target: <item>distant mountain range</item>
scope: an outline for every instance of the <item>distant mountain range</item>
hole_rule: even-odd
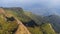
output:
[[[53,27],[56,31],[56,32],[60,32],[60,16],[56,15],[49,15],[51,16],[47,16],[46,19],[51,23]]]
[[[60,16],[59,14],[60,12],[60,10],[56,8],[36,8],[32,9],[28,9],[26,10],[30,11],[35,14],[40,15],[46,16],[55,14],[58,15]]]

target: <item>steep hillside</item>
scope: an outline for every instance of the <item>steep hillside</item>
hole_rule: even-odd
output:
[[[46,32],[47,34],[56,34],[56,33],[50,23],[47,21],[46,23],[44,18],[44,16],[39,16],[39,15],[32,14],[31,12],[26,12],[21,8],[16,7],[16,8],[3,8],[5,12],[6,16],[10,17],[13,16],[16,20],[19,25],[17,31],[15,32],[16,34],[23,34],[24,33],[24,34],[45,34]],[[45,32],[44,30],[46,30]],[[21,24],[21,23],[23,23]],[[49,29],[47,30],[47,29]],[[28,30],[30,30],[28,31]],[[31,31],[29,32],[29,31]],[[47,22],[48,22],[48,23]],[[46,24],[47,23],[47,24]],[[26,27],[27,27],[27,28]],[[45,29],[44,29],[45,28]],[[31,33],[30,33],[31,32]]]
[[[38,32],[40,29],[40,32],[43,32],[41,34],[43,33],[44,34],[56,34],[50,22],[43,17],[45,16],[41,16],[33,14],[30,12],[25,12],[25,15],[29,16],[32,20],[34,20],[37,25],[38,25],[38,30],[39,28]],[[37,30],[37,28],[31,28],[32,30]],[[32,32],[31,29],[30,31]],[[29,27],[28,29],[30,29]],[[36,31],[32,31],[34,32]],[[39,34],[41,33],[37,33]]]
[[[18,20],[18,18],[14,16],[16,16],[10,13],[6,13],[5,10],[1,8],[0,10],[0,12],[2,12],[2,17],[1,18],[2,18],[1,20],[3,19],[3,22],[1,22],[2,23],[1,25],[3,24],[3,26],[2,27],[4,27],[1,32],[0,32],[1,34],[8,34],[9,33],[9,34],[14,34],[15,33],[15,34],[32,34],[28,31],[28,29],[22,24],[22,22]],[[5,22],[5,17],[7,22]],[[2,18],[3,16],[4,18]],[[7,23],[7,22],[9,22]],[[22,29],[22,28],[24,28]],[[4,13],[3,13],[4,12]],[[14,20],[14,21],[13,21]],[[19,26],[19,27],[18,27]]]
[[[44,18],[46,19],[50,22],[51,22],[52,25],[56,31],[57,32],[59,33],[60,31],[60,16],[55,15],[51,15]]]
[[[14,18],[18,21],[17,22],[19,25],[18,30],[14,33],[17,34],[31,34],[27,28],[23,25],[21,21],[20,21],[16,18]]]
[[[17,21],[16,23],[15,19],[11,20],[12,19],[5,18],[7,17],[2,14],[5,13],[3,9],[0,8],[0,13],[1,11],[0,16],[0,34],[12,34],[17,30],[18,26]]]
[[[41,25],[42,31],[43,29],[43,34],[56,34],[51,24],[49,23],[44,23],[46,24]]]

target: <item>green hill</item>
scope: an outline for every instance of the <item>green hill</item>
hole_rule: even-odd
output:
[[[9,14],[9,15],[13,15],[15,17],[18,18],[19,20],[22,21],[22,23],[28,28],[29,31],[31,32],[31,34],[56,34],[56,32],[54,30],[52,26],[49,22],[48,23],[47,22],[44,22],[44,17],[43,16],[36,15],[31,13],[31,12],[24,11],[22,8],[19,8],[17,7],[15,8],[13,7],[13,8],[3,8],[5,11],[7,15]],[[16,30],[16,29],[18,26],[15,22],[5,22],[4,17],[3,20],[2,20],[2,18],[0,17],[0,20],[2,22],[2,27],[4,27],[4,29],[2,31],[0,30],[1,31],[1,34],[2,34],[2,31],[4,30],[6,32],[7,29],[9,32],[6,33],[9,33],[10,34],[12,32],[12,34],[13,34],[12,30],[14,31],[14,28]],[[8,29],[11,28],[11,29]],[[0,15],[1,16],[1,15]],[[2,20],[2,21],[1,20]],[[11,31],[10,30],[11,30]]]
[[[43,32],[38,34],[42,34],[43,33],[43,34],[56,34],[56,32],[54,31],[54,29],[53,29],[52,25],[48,21],[46,22],[46,20],[44,19],[44,16],[38,16],[38,15],[33,14],[31,12],[25,12],[25,15],[29,16],[31,19],[33,19],[37,25],[40,25],[36,28],[37,31],[37,28],[39,29],[38,31],[40,30],[40,32]],[[35,28],[33,28],[33,31]],[[29,28],[29,29],[31,29]],[[48,23],[47,22],[48,22]],[[39,28],[38,27],[39,27]],[[31,31],[32,32],[32,31]]]

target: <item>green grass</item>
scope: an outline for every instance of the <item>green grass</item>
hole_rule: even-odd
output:
[[[44,32],[44,34],[56,34],[56,33],[52,27],[50,23],[46,23],[41,26],[41,27]]]
[[[13,34],[14,32],[12,31],[15,31],[17,29],[18,25],[15,21],[11,22],[7,22],[3,16],[4,15],[0,15],[0,34]]]
[[[43,33],[39,27],[33,27],[35,28],[29,27],[28,26],[28,30],[33,34],[43,34]]]
[[[25,12],[21,13],[20,12],[22,11],[19,11],[19,13],[15,11],[15,12],[12,10],[5,10],[7,14],[11,14],[18,18],[18,19],[24,23],[31,21],[31,19],[27,16],[23,13]]]

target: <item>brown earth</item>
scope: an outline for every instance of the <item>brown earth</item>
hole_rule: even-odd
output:
[[[20,21],[16,18],[14,18],[18,21],[17,22],[19,25],[18,29],[15,34],[31,34],[28,30],[22,23],[21,21]]]

